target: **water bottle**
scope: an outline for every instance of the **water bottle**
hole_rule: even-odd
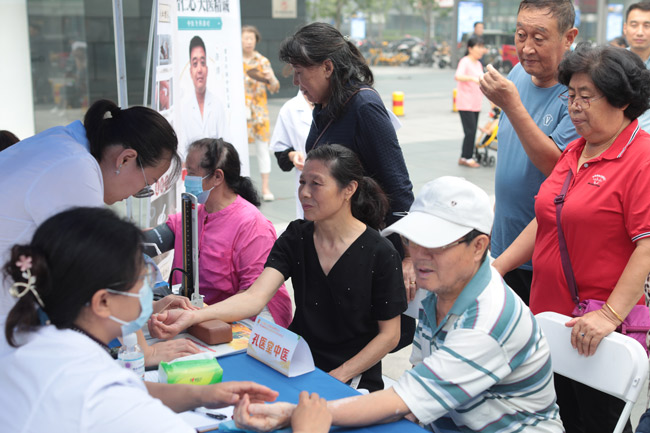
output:
[[[123,337],[123,344],[119,350],[118,355],[118,361],[123,367],[131,370],[142,379],[144,379],[144,373],[145,369],[144,362],[144,355],[141,348],[137,343],[137,336],[134,332]]]

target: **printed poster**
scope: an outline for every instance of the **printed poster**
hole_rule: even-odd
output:
[[[165,117],[175,129],[179,140],[179,152],[184,160],[189,143],[197,139],[208,138],[221,138],[233,144],[239,154],[242,165],[242,176],[250,174],[246,123],[241,31],[240,4],[238,0],[158,0],[153,61],[153,107]],[[174,185],[168,186],[168,173],[154,186],[155,194],[151,199],[147,221],[150,228],[165,222],[168,215],[179,211],[180,195],[184,190],[182,176]]]

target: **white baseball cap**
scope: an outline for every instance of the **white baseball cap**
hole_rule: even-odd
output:
[[[383,230],[381,234],[385,236],[396,233],[426,248],[435,248],[447,245],[459,239],[475,229],[485,234],[490,235],[494,216],[491,202],[489,196],[480,188],[463,178],[448,176],[444,176],[431,181],[424,185],[411,207],[408,214],[395,223]]]

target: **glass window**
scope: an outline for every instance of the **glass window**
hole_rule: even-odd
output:
[[[99,99],[109,99],[117,102],[117,85],[115,59],[113,13],[111,1],[102,0],[27,0],[35,127],[36,133],[55,126],[66,125],[76,120],[82,120],[90,104]],[[127,74],[128,99],[130,105],[142,105],[143,101],[146,53],[151,13],[151,0],[131,0],[124,5],[124,31]],[[145,227],[149,199],[132,199],[132,215],[134,220]],[[126,215],[126,201],[110,206],[119,214]]]

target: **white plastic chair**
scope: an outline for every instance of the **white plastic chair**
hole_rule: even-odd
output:
[[[545,335],[550,348],[553,371],[564,376],[624,400],[626,404],[617,423],[614,433],[622,432],[648,375],[648,358],[644,349],[636,340],[618,333],[613,332],[601,341],[594,355],[589,357],[579,355],[578,351],[571,346],[570,340],[571,328],[565,326],[571,317],[552,312],[543,312],[535,316]]]

